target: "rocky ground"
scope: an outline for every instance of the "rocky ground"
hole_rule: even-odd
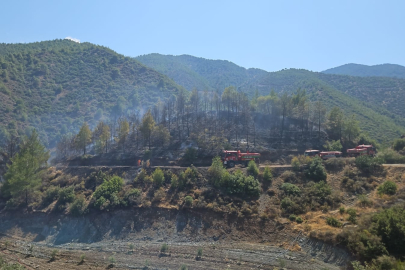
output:
[[[272,269],[276,268],[299,269],[338,269],[345,266],[350,257],[344,250],[309,238],[303,234],[290,229],[288,225],[271,220],[264,222],[257,220],[240,220],[214,213],[207,214],[186,210],[150,209],[131,210],[94,214],[78,218],[66,216],[41,213],[21,214],[1,214],[0,225],[2,251],[0,256],[11,262],[18,262],[30,269],[103,269],[110,267],[129,269],[178,269],[184,264],[190,269]],[[166,242],[170,248],[167,252],[160,252],[161,247]],[[204,251],[201,258],[196,258],[199,247]],[[51,259],[53,250],[58,250],[54,260]],[[85,256],[84,262],[80,262],[81,255]]]

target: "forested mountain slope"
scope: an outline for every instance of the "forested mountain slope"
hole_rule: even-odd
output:
[[[228,61],[222,60],[210,60],[187,55],[174,56],[170,55],[163,55],[154,53],[156,54],[151,54],[139,56],[136,59],[142,63],[170,77],[177,83],[189,90],[195,88],[198,90],[218,90],[222,91],[224,88],[232,85],[234,86],[249,85],[250,81],[254,81],[263,76],[268,72],[260,69],[246,69]]]
[[[405,67],[400,65],[392,64],[385,64],[369,66],[365,65],[357,64],[350,63],[323,71],[322,73],[329,74],[346,75],[355,76],[368,77],[372,76],[387,77],[405,78]]]
[[[382,77],[359,77],[327,74],[294,69],[284,70],[276,72],[267,72],[256,69],[245,69],[227,61],[213,60],[207,60],[186,55],[178,56],[168,56],[157,54],[151,54],[137,57],[138,60],[170,77],[179,84],[188,89],[196,88],[200,90],[223,90],[223,86],[234,85],[252,97],[257,89],[261,95],[267,95],[272,90],[279,93],[286,91],[290,93],[300,88],[306,89],[312,100],[322,99],[330,107],[339,106],[348,114],[357,114],[362,128],[381,141],[384,141],[395,138],[404,132],[405,123],[404,119],[405,115],[405,90],[405,79]]]
[[[60,135],[70,131],[76,131],[85,120],[92,124],[103,116],[115,117],[137,106],[145,108],[159,99],[176,94],[182,88],[167,77],[141,64],[132,58],[122,56],[107,48],[87,43],[80,44],[67,40],[57,40],[30,44],[0,44],[0,135],[15,130],[21,133],[26,129],[37,128],[45,143],[52,145],[59,139]]]
[[[360,84],[364,78],[332,75],[311,72],[306,70],[290,69],[277,72],[272,72],[257,82],[257,88],[261,94],[265,94],[273,90],[277,92],[292,92],[299,88],[306,90],[311,100],[320,100],[324,102],[330,110],[334,105],[339,107],[344,111],[346,115],[355,114],[360,123],[361,129],[367,132],[373,137],[382,142],[398,137],[405,131],[405,119],[401,116],[393,113],[394,108],[387,106],[387,110],[384,106],[378,105],[381,101],[376,97],[362,100],[355,96],[362,96],[362,88],[360,88]],[[397,88],[398,93],[398,98],[405,98],[405,92],[401,92],[401,88]],[[351,86],[351,91],[345,91],[346,87]],[[385,89],[381,87],[380,91],[384,93]],[[371,80],[366,83],[371,83],[372,79]],[[380,97],[384,97],[383,93]]]

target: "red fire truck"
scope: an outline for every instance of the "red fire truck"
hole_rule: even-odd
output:
[[[252,160],[259,164],[260,153],[251,153],[247,151],[247,153],[242,153],[238,150],[239,151],[234,151],[224,150],[221,156],[221,159],[224,165],[230,168],[234,167],[237,164],[244,164],[246,167],[250,161]]]
[[[364,145],[359,145],[352,149],[347,149],[347,152],[348,156],[355,157],[364,155],[375,156],[376,152],[375,146],[374,148],[373,145],[366,145],[362,144]]]

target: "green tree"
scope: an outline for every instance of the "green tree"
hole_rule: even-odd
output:
[[[325,145],[324,144],[324,148],[328,151],[342,151],[343,146],[342,145],[340,141],[339,140],[333,141],[334,140],[330,141],[327,141]]]
[[[328,116],[328,129],[330,138],[337,140],[341,140],[342,136],[342,132],[344,127],[343,113],[341,109],[338,107],[334,107],[330,112]]]
[[[118,132],[118,136],[117,140],[118,144],[122,146],[123,152],[125,152],[125,144],[127,137],[129,133],[129,124],[127,120],[125,119],[119,122]]]
[[[87,123],[85,121],[82,126],[78,134],[77,134],[75,142],[78,149],[82,149],[84,156],[86,153],[86,149],[87,145],[91,142],[92,133]]]
[[[212,183],[217,187],[219,187],[221,183],[221,181],[226,170],[224,167],[220,157],[218,156],[217,156],[213,158],[212,163],[208,171],[210,177],[209,178],[211,182]]]
[[[259,172],[259,170],[257,164],[256,165],[255,161],[251,160],[252,161],[249,161],[247,170],[248,174],[253,176],[256,177],[258,176]]]
[[[153,131],[155,127],[155,122],[152,115],[150,110],[148,110],[148,112],[143,117],[141,125],[140,130],[145,141],[145,138],[148,142],[148,147],[150,150],[151,144],[151,136]]]
[[[20,146],[20,152],[15,155],[11,160],[11,165],[7,165],[8,169],[5,176],[6,182],[5,180],[4,189],[6,193],[13,197],[21,197],[24,193],[27,206],[28,204],[28,194],[38,188],[41,183],[41,177],[47,165],[47,161],[49,158],[49,153],[40,141],[36,130],[34,130],[30,137],[25,137]]]
[[[263,179],[265,182],[269,182],[272,181],[273,177],[272,173],[271,168],[267,166],[268,167],[265,167],[263,174]]]
[[[163,171],[158,167],[159,168],[156,168],[152,175],[153,182],[156,186],[160,187],[164,183],[164,179],[165,180]]]
[[[345,121],[344,130],[344,136],[350,141],[351,141],[357,137],[359,136],[360,132],[359,122],[356,119],[354,113],[350,118]]]

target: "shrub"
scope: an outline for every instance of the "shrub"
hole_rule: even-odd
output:
[[[285,171],[281,174],[280,178],[283,179],[284,182],[295,182],[297,178],[296,179],[296,174],[292,171]]]
[[[169,247],[167,243],[163,243],[165,244],[162,244],[160,251],[162,253],[166,253],[169,249]]]
[[[110,265],[114,266],[116,262],[116,260],[114,256],[110,256],[112,257],[109,257],[109,261]]]
[[[401,138],[403,139],[396,139],[393,144],[393,148],[395,151],[399,151],[405,149],[405,138]]]
[[[83,195],[79,195],[78,197],[77,195],[69,210],[70,214],[77,216],[79,216],[85,213],[86,208],[85,203],[85,198]]]
[[[56,259],[56,255],[58,254],[58,250],[54,249],[53,251],[52,249],[51,256],[51,261],[57,260]]]
[[[318,200],[319,201],[325,201],[325,200],[328,196],[332,194],[332,190],[330,186],[324,181],[320,181],[319,183],[308,183],[306,191],[306,196],[314,198]]]
[[[341,170],[345,165],[345,160],[341,158],[332,158],[330,159],[326,159],[328,160],[324,161],[325,168],[329,170]]]
[[[60,187],[50,186],[45,192],[45,194],[43,198],[42,203],[44,205],[48,205],[54,201],[58,199],[60,190]]]
[[[102,197],[106,199],[111,199],[112,194],[114,193],[118,193],[122,188],[124,183],[122,178],[117,176],[113,176],[112,178],[108,180],[104,180],[104,181],[96,190],[93,194],[93,199],[97,200]]]
[[[376,235],[380,236],[387,249],[391,253],[396,254],[400,256],[405,256],[405,225],[405,209],[399,206],[395,206],[390,208],[373,215],[372,220],[372,230]]]
[[[188,270],[188,267],[187,266],[183,264],[182,266],[181,264],[180,270]]]
[[[249,161],[247,170],[248,174],[252,176],[257,177],[259,173],[259,170],[256,163],[254,163],[256,162],[252,160],[250,161]]]
[[[60,189],[59,193],[58,204],[60,205],[64,205],[64,204],[73,202],[75,198],[74,188],[72,185],[71,187],[67,187]]]
[[[193,183],[197,181],[198,177],[198,171],[196,167],[192,165],[189,167],[188,167],[184,173],[187,180],[187,182],[189,182]]]
[[[288,195],[299,196],[301,193],[301,189],[297,186],[293,184],[289,183],[284,183],[281,187],[281,188],[287,196]]]
[[[263,181],[267,182],[271,182],[273,178],[272,171],[271,173],[271,168],[269,167],[265,167],[263,175]]]
[[[253,176],[245,176],[239,169],[233,174],[225,173],[221,182],[221,184],[226,190],[227,194],[239,195],[243,195],[255,197],[259,196],[261,191],[260,184]]]
[[[293,157],[292,162],[291,160],[291,165],[294,171],[299,171],[301,167],[301,163],[299,162],[298,157]]]
[[[349,231],[343,231],[338,237],[343,239],[343,243],[345,243],[350,250],[356,255],[363,260],[369,261],[379,256],[384,255],[388,253],[384,245],[381,241],[381,238],[376,235],[369,232],[368,230],[364,229],[365,230]]]
[[[297,219],[296,215],[292,214],[289,216],[290,221],[296,221],[296,217]]]
[[[326,219],[326,223],[331,226],[334,227],[341,227],[342,225],[342,223],[337,220],[337,219],[333,217],[329,217]]]
[[[303,222],[303,221],[302,217],[298,216],[295,221],[300,224]]]
[[[163,171],[162,171],[159,167],[155,169],[152,175],[153,183],[158,187],[162,186],[163,182],[164,184],[164,180],[165,180]]]
[[[82,254],[80,257],[80,263],[79,261],[80,264],[84,263],[86,257],[85,254]]]
[[[164,189],[163,188],[159,188],[159,189],[155,191],[154,196],[152,201],[155,202],[159,202],[163,200],[163,199],[166,195],[166,193]]]
[[[298,205],[288,197],[286,197],[281,200],[281,204],[280,205],[282,209],[285,213],[294,213],[296,214],[301,213],[303,212],[301,207]]]
[[[374,171],[377,168],[383,163],[383,159],[381,158],[375,158],[368,156],[364,155],[366,156],[360,156],[356,158],[355,163],[357,167],[358,168],[363,172],[369,173]]]
[[[387,181],[378,187],[378,193],[381,194],[393,195],[395,194],[397,190],[397,184],[391,181]]]
[[[193,202],[193,198],[190,196],[186,196],[184,199],[185,205],[189,207],[192,206]]]
[[[402,155],[392,149],[386,149],[378,153],[377,157],[381,158],[384,162],[384,163],[393,164],[401,163],[405,163],[405,156]]]
[[[146,170],[143,167],[140,172],[137,175],[134,180],[134,182],[139,183],[144,183],[146,178],[148,177]]]
[[[322,160],[318,157],[316,157],[312,159],[312,160],[309,164],[309,168],[307,169],[305,173],[308,178],[315,181],[319,181],[326,180],[327,176],[326,170],[325,169],[322,164]]]
[[[348,221],[349,221],[354,224],[358,223],[357,222],[357,214],[355,209],[351,208],[347,209],[346,213],[349,214]]]
[[[127,190],[124,195],[124,197],[128,205],[136,205],[140,203],[141,193],[142,195],[141,190],[134,188]]]
[[[345,212],[345,206],[344,208],[343,206],[339,208],[339,212],[342,216]]]
[[[202,248],[198,248],[197,253],[197,257],[200,258],[202,257],[203,253],[203,249]]]
[[[362,194],[361,196],[360,194],[358,198],[359,200],[358,204],[362,207],[367,207],[372,205],[372,202],[371,201],[366,195]]]

